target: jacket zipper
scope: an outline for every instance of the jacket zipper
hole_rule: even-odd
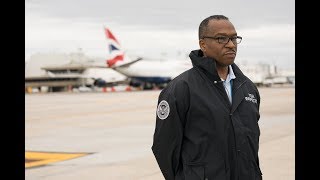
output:
[[[235,149],[236,152],[235,153],[236,158],[235,156],[235,162],[236,160],[235,164],[236,168],[235,166],[236,174],[236,179],[239,179],[239,168],[238,153],[240,153],[240,150],[238,150],[237,140],[236,139],[236,135],[232,119],[232,115],[231,111],[232,109],[231,107],[230,113],[230,117],[231,123],[233,130],[234,134],[233,132],[234,137]],[[238,89],[245,83],[246,83],[246,80],[244,80],[238,87],[237,86],[233,92],[234,95]]]

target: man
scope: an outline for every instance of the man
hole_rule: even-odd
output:
[[[245,76],[234,62],[238,45],[242,39],[237,33],[233,25],[228,18],[222,15],[214,15],[203,20],[199,27],[199,41],[200,49],[192,51],[189,56],[194,66],[171,81],[161,92],[159,96],[157,110],[156,125],[152,150],[164,177],[169,180],[262,180],[262,174],[259,165],[258,155],[260,131],[258,124],[259,117],[260,95],[254,83]]]

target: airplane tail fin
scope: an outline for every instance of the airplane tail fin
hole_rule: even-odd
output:
[[[107,66],[112,68],[126,65],[131,64],[140,60],[141,60],[141,58],[137,58],[133,60],[129,57],[127,55],[120,45],[119,41],[118,41],[110,30],[110,29],[105,27],[104,30],[105,30],[105,34],[108,44],[109,54],[108,52],[109,57],[106,61]]]

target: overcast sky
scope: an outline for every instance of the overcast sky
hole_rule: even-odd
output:
[[[127,50],[128,54],[151,57],[184,58],[189,54],[191,50],[198,49],[198,26],[203,19],[211,15],[220,14],[227,16],[234,25],[238,34],[244,38],[238,46],[238,51],[236,62],[249,63],[271,63],[283,69],[295,69],[295,0],[222,0],[218,1],[210,0],[161,0],[156,1],[148,0],[71,0],[25,0],[25,51],[26,61],[33,54],[41,52],[59,52],[67,53],[74,52],[81,48],[83,52],[89,56],[106,58],[108,52],[103,27],[109,27],[113,33],[118,39],[123,48]]]

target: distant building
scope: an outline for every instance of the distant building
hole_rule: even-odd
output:
[[[277,84],[281,84],[279,85],[286,84],[294,84],[295,80],[295,74],[294,70],[281,70],[277,68],[277,66],[269,64],[238,64],[241,69],[245,75],[249,78],[258,86],[271,86]]]
[[[266,77],[271,76],[272,73],[274,73],[274,69],[271,65],[267,64],[238,64],[239,67],[248,78],[254,83],[258,86],[264,85],[263,84],[263,82]]]
[[[74,88],[85,87],[92,87],[96,85],[98,80],[100,85],[108,86],[123,82],[125,84],[127,77],[109,68],[95,68],[96,62],[101,62],[100,66],[108,67],[103,64],[103,60],[97,58],[93,59],[86,56],[81,52],[77,53],[64,54],[58,53],[40,53],[32,55],[26,64],[25,69],[25,86],[26,92],[43,91],[47,92],[64,91],[69,91]]]

